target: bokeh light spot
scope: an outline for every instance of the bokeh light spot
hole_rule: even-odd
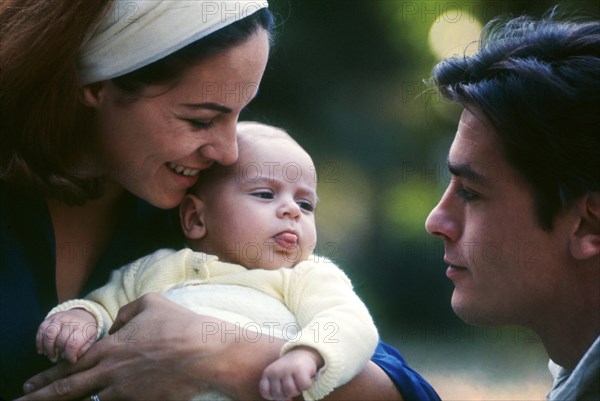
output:
[[[429,45],[432,52],[439,60],[454,55],[466,55],[473,54],[477,49],[477,42],[482,29],[481,23],[472,15],[467,10],[456,8],[450,8],[443,11],[430,27],[428,38]]]

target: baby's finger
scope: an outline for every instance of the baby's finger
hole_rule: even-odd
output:
[[[280,400],[284,398],[285,398],[282,386],[282,382],[278,379],[274,380],[270,380],[270,387],[271,399],[274,400]]]
[[[259,383],[259,391],[262,397],[268,400],[272,400],[273,398],[272,392],[271,389],[271,384],[269,378],[263,376]]]
[[[60,358],[64,358],[64,354],[66,350],[69,341],[72,341],[72,334],[69,329],[69,328],[63,325],[59,334],[55,341],[54,352],[54,356],[57,360]]]
[[[63,352],[63,357],[73,363],[75,363],[89,348],[96,339],[96,331],[90,332],[82,328],[78,328],[69,334],[66,342],[62,348]]]
[[[75,363],[80,348],[85,344],[86,340],[82,324],[76,321],[62,322],[62,327],[59,335],[56,341],[56,347],[60,353],[61,357]]]
[[[44,354],[43,341],[42,341],[45,331],[44,327],[45,328],[44,324],[41,324],[38,328],[38,330],[36,334],[36,350],[38,354]]]
[[[297,392],[296,396],[297,395],[302,391],[309,389],[312,385],[314,380],[315,379],[305,372],[301,372],[293,375],[293,380],[294,386]]]
[[[56,346],[56,341],[61,331],[61,326],[60,322],[52,320],[48,322],[41,327],[39,331],[39,337],[41,345],[41,352],[49,356],[50,360],[56,358],[55,348]]]
[[[288,398],[296,396],[300,394],[301,390],[298,386],[295,379],[292,375],[287,375],[282,378],[281,383],[281,392],[282,390],[281,398]]]
[[[60,356],[64,359],[68,360],[70,363],[76,363],[80,348],[84,345],[78,341],[71,337],[63,347],[58,349],[62,351]]]

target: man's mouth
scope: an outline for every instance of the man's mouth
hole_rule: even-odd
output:
[[[446,271],[446,276],[450,279],[457,279],[458,277],[462,277],[464,274],[469,272],[469,269],[467,267],[453,264],[449,259],[445,258],[444,257],[444,261],[448,266],[448,267]]]

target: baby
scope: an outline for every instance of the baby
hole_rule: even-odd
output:
[[[317,178],[313,162],[307,152],[285,132],[277,128],[257,123],[241,122],[238,126],[239,160],[232,166],[215,165],[202,172],[198,182],[180,205],[181,224],[189,247],[183,250],[161,249],[113,272],[108,284],[94,291],[83,300],[68,301],[54,308],[40,326],[37,337],[38,351],[54,359],[60,356],[74,363],[97,340],[107,334],[120,307],[149,292],[158,292],[200,314],[210,315],[235,324],[240,334],[253,338],[264,335],[285,339],[280,358],[265,368],[259,386],[260,394],[267,399],[287,399],[302,394],[306,400],[321,399],[334,389],[352,379],[370,359],[378,341],[378,333],[366,307],[354,292],[347,276],[331,261],[313,254],[316,243],[315,211]],[[204,394],[195,399],[214,399],[215,394]],[[203,335],[224,335],[211,328]]]

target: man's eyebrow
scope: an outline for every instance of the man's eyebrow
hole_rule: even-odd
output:
[[[447,160],[448,169],[452,175],[464,178],[471,181],[476,184],[484,186],[489,186],[488,180],[481,174],[474,170],[472,166],[469,164],[453,163]]]
[[[186,103],[179,106],[181,106],[192,109],[205,109],[214,110],[223,113],[231,113],[233,109],[214,103]]]

